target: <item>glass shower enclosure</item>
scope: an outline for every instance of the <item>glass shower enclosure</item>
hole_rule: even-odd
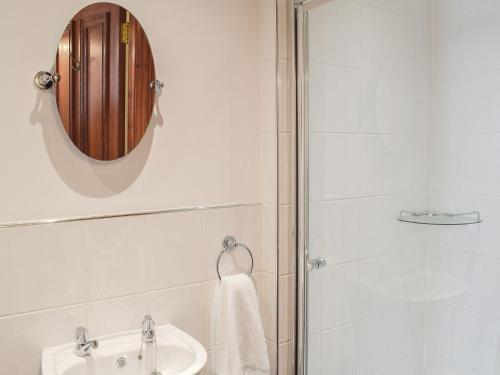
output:
[[[297,374],[323,375],[500,375],[500,237],[498,214],[500,207],[500,1],[469,0],[296,0],[295,5],[297,108],[297,327],[296,334]]]

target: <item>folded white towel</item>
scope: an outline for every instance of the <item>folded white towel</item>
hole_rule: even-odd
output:
[[[215,292],[212,311],[212,374],[217,375],[266,375],[270,374],[270,368],[265,339],[256,291],[250,277],[244,274],[237,274],[223,277]]]

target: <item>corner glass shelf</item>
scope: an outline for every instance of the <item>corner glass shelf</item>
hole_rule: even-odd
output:
[[[478,211],[463,213],[449,213],[430,211],[413,212],[409,211],[401,211],[398,220],[404,222],[431,225],[464,225],[481,223],[480,213]]]

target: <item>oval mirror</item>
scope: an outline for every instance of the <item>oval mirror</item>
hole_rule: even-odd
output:
[[[154,103],[155,92],[150,85],[155,79],[155,71],[152,53],[146,34],[137,19],[128,11],[119,5],[108,3],[95,3],[80,10],[71,20],[64,31],[60,40],[55,65],[56,78],[55,93],[58,110],[65,130],[76,147],[91,158],[102,160],[114,160],[124,156],[135,148],[143,136],[150,121]]]

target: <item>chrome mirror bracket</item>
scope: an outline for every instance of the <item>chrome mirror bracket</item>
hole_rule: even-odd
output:
[[[155,91],[156,95],[160,96],[165,85],[164,82],[160,81],[156,79],[156,80],[151,81],[149,87]]]
[[[52,74],[50,72],[44,71],[40,71],[35,75],[34,80],[34,82],[37,87],[42,90],[46,90],[51,88],[52,87],[54,83],[58,83],[59,82],[61,78],[60,74],[56,73]]]

